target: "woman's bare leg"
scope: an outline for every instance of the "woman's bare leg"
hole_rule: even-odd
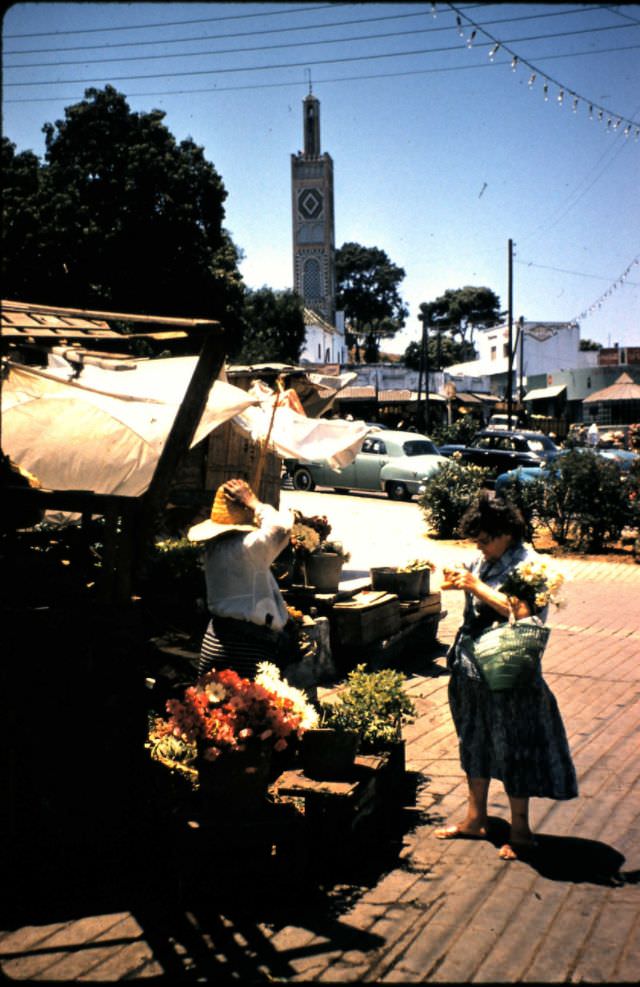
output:
[[[518,859],[518,849],[535,846],[535,839],[529,824],[529,798],[518,798],[508,795],[511,812],[511,825],[509,842],[500,849],[499,854],[504,860]]]
[[[445,827],[435,830],[435,836],[440,839],[451,839],[469,837],[487,837],[487,802],[489,787],[489,779],[477,778],[471,778],[467,776],[468,793],[467,813],[465,819],[459,824]]]

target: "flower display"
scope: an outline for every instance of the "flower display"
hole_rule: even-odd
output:
[[[527,603],[533,612],[539,611],[550,604],[561,606],[564,602],[559,593],[564,581],[564,575],[551,563],[546,559],[540,556],[535,556],[518,564],[501,585],[500,590],[505,593]]]
[[[318,549],[320,542],[320,536],[318,532],[307,525],[297,521],[292,527],[290,539],[293,550],[296,554],[305,555],[311,554]]]
[[[267,743],[276,751],[284,751],[291,736],[300,736],[305,729],[317,722],[317,715],[301,691],[293,688],[281,679],[278,668],[264,661],[258,667],[255,681],[243,678],[231,669],[212,670],[201,676],[194,685],[186,689],[182,700],[169,699],[166,704],[169,719],[156,721],[153,733],[155,738],[171,736],[193,750],[207,761],[215,760],[225,751],[244,751],[249,743]]]

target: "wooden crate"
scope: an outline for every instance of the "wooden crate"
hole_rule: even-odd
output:
[[[341,648],[360,647],[388,638],[399,630],[401,625],[400,608],[397,596],[379,591],[363,591],[347,601],[337,603],[332,607],[330,619],[332,632],[332,643]]]
[[[413,601],[400,601],[399,606],[402,627],[424,620],[425,617],[439,614],[441,610],[441,596],[440,592],[435,592],[419,600]]]

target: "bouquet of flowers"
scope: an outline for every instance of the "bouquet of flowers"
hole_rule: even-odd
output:
[[[295,554],[304,558],[318,550],[326,540],[332,529],[326,516],[304,516],[299,511],[295,511],[290,541]]]
[[[546,559],[536,556],[520,563],[512,570],[500,587],[500,591],[527,603],[534,614],[550,604],[558,607],[562,606],[564,602],[559,593],[564,581],[564,575]]]
[[[161,755],[164,748],[178,746],[184,753],[184,759],[200,757],[210,761],[216,760],[224,751],[244,751],[249,743],[269,744],[275,751],[284,751],[291,736],[301,736],[305,729],[317,725],[318,715],[302,692],[281,679],[279,671],[272,663],[262,662],[258,667],[255,681],[243,678],[230,669],[209,671],[199,678],[194,685],[185,689],[183,700],[169,699],[165,705],[170,718],[156,720],[150,735],[151,751]]]

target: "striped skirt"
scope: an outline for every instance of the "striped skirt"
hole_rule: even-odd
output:
[[[263,661],[269,661],[277,665],[282,635],[268,628],[245,621],[228,618],[213,617],[210,621],[203,638],[198,669],[199,676],[212,669],[231,669],[246,678],[254,678],[258,664]]]

